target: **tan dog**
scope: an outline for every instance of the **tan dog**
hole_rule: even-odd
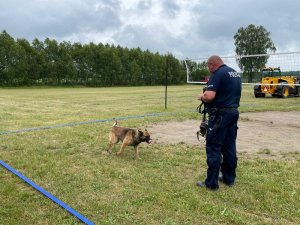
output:
[[[121,140],[122,144],[119,151],[115,155],[119,156],[123,155],[124,150],[126,146],[134,146],[135,154],[135,160],[140,159],[138,150],[138,146],[141,142],[145,142],[149,144],[150,144],[152,140],[149,133],[146,129],[143,131],[139,129],[124,128],[118,126],[118,122],[115,120],[111,131],[109,135],[109,142],[107,152],[111,153],[111,150],[113,146]]]

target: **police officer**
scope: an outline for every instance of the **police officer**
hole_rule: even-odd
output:
[[[208,125],[206,139],[207,172],[207,176],[204,182],[197,182],[197,187],[205,187],[212,190],[217,190],[219,187],[218,181],[230,186],[234,185],[236,176],[237,158],[236,150],[237,124],[239,116],[238,110],[241,94],[241,76],[233,69],[224,64],[222,59],[218,56],[214,55],[208,59],[207,64],[209,70],[212,74],[208,82],[207,87],[203,94],[199,95],[198,99],[204,102],[206,106],[206,110],[209,114],[208,121]],[[219,172],[223,175],[219,177]]]

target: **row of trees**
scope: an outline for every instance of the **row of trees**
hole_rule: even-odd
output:
[[[186,76],[185,67],[183,63],[170,54],[162,55],[148,51],[143,51],[139,48],[130,49],[112,45],[94,44],[95,43],[86,44],[63,42],[59,43],[55,40],[47,38],[43,41],[35,39],[30,43],[25,39],[15,39],[9,35],[5,30],[0,33],[0,84],[3,86],[66,85],[105,86],[124,86],[147,85],[159,85],[164,84],[166,76],[168,80],[168,84],[180,84],[185,82]]]
[[[185,82],[186,76],[186,71],[184,61],[180,61],[171,54],[162,55],[148,51],[143,51],[139,48],[130,49],[118,46],[98,44],[91,43],[87,44],[64,42],[59,43],[55,40],[47,38],[43,41],[35,39],[30,43],[25,39],[14,39],[5,31],[0,32],[0,85],[4,86],[43,85],[74,85],[97,86],[125,86],[148,85],[160,85],[166,82],[169,84],[180,84]],[[276,48],[270,37],[270,33],[264,27],[251,24],[245,28],[241,27],[234,36],[235,46],[235,51],[237,55],[248,55],[265,54],[271,51],[275,52]],[[268,57],[240,57],[237,62],[243,73],[243,77],[248,79],[248,82],[252,82],[253,75],[258,73],[261,68],[267,63]],[[190,78],[195,81],[198,81],[210,74],[204,62],[197,63],[191,61],[187,62],[190,74]]]

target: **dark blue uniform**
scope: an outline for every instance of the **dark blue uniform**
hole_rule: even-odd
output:
[[[236,151],[237,123],[239,116],[238,110],[241,94],[241,77],[235,70],[229,67],[224,64],[215,71],[211,76],[208,83],[207,90],[215,91],[216,95],[212,102],[207,103],[207,109],[209,116],[208,126],[206,140],[206,147],[207,163],[208,167],[207,172],[207,177],[204,184],[209,188],[216,189],[219,187],[218,183],[219,171],[221,170],[223,177],[223,182],[228,185],[233,185],[236,177],[237,158]]]

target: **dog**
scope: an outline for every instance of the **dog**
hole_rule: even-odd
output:
[[[113,124],[112,129],[109,135],[109,141],[108,145],[107,152],[110,153],[113,146],[120,141],[122,142],[120,149],[116,154],[118,156],[122,156],[124,152],[125,147],[128,146],[133,146],[135,151],[135,160],[136,160],[140,159],[138,149],[139,144],[143,142],[150,144],[152,141],[150,134],[146,129],[143,131],[139,129],[126,128],[120,127],[118,125],[118,121],[114,119],[114,123]]]

